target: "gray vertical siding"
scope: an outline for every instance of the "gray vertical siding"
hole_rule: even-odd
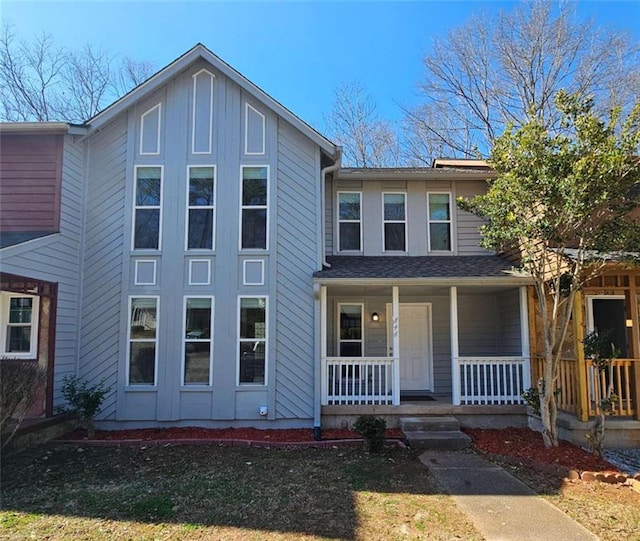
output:
[[[278,177],[276,269],[277,288],[275,302],[276,331],[275,390],[276,414],[278,418],[310,418],[313,414],[314,350],[314,300],[311,276],[317,266],[317,246],[319,158],[318,149],[282,120],[278,132]]]
[[[125,352],[120,349],[121,313],[127,309],[121,305],[123,253],[130,237],[124,227],[126,178],[127,174],[127,117],[124,115],[88,140],[87,165],[87,190],[88,194],[86,206],[80,337],[80,375],[94,382],[103,381],[113,389],[104,400],[101,418],[114,420],[116,413],[116,390],[123,382],[117,381],[118,369]]]
[[[73,136],[65,136],[63,152],[60,224],[60,233],[47,237],[7,248],[1,251],[2,270],[5,272],[58,283],[58,294],[54,372],[54,405],[59,405],[62,400],[60,393],[61,381],[65,376],[75,374],[78,357],[78,324],[80,267],[79,260],[81,238],[84,190],[82,172],[82,147]]]

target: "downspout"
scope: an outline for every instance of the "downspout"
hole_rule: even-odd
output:
[[[340,169],[341,165],[342,151],[342,147],[338,146],[336,148],[335,160],[333,164],[322,169],[321,172],[321,245],[322,265],[325,267],[332,267],[326,260],[326,223],[325,219],[326,199],[326,180],[327,174],[332,173]]]
[[[320,352],[324,349],[320,347],[321,335],[320,328],[322,324],[321,318],[327,316],[320,310],[320,289],[318,285],[314,283],[314,300],[316,317],[315,334],[315,358],[317,361],[314,368],[314,422],[313,435],[314,439],[318,441],[322,439],[321,432],[321,365]],[[335,159],[333,164],[321,170],[321,207],[320,211],[321,223],[321,257],[322,265],[329,268],[330,266],[326,259],[326,229],[325,220],[326,198],[326,180],[327,174],[337,171],[341,167],[342,148],[338,146],[336,149]]]

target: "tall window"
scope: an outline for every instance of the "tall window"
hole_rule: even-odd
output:
[[[268,181],[268,167],[254,167],[242,166],[241,236],[241,249],[267,249]]]
[[[130,297],[129,356],[129,385],[155,385],[156,381],[157,335],[158,311],[159,297],[148,296],[144,297]]]
[[[339,251],[361,251],[361,193],[357,192],[338,192],[338,219],[339,241]]]
[[[263,297],[241,297],[239,305],[239,384],[255,384],[264,385],[266,372],[266,354],[267,326],[266,311],[267,299]]]
[[[339,356],[344,357],[361,357],[363,354],[363,304],[339,304]]]
[[[215,166],[199,167],[189,166],[188,171],[188,190],[187,229],[187,249],[213,249],[215,214]]]
[[[139,166],[135,168],[134,220],[134,228],[133,249],[159,249],[160,245],[161,202],[162,198],[162,166],[147,167]]]
[[[211,381],[212,330],[212,309],[213,301],[211,297],[186,297],[184,307],[184,361],[183,384],[188,385],[209,385]]]
[[[38,297],[3,293],[0,297],[0,305],[2,309],[0,317],[0,329],[1,335],[0,340],[2,354],[11,357],[36,357],[37,353],[38,307]]]
[[[405,205],[406,195],[403,193],[383,193],[384,251],[406,251],[406,203]]]
[[[447,193],[429,193],[427,197],[428,201],[429,235],[429,251],[452,251],[451,226],[451,196]]]

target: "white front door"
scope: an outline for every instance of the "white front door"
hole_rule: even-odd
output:
[[[433,391],[433,367],[431,351],[431,305],[427,303],[404,303],[399,305],[399,326],[400,348],[399,354],[400,374],[400,391]],[[391,324],[388,324],[388,342],[390,350],[392,342]],[[391,306],[390,303],[387,307],[387,321],[391,322]]]

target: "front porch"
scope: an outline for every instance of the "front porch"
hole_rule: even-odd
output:
[[[499,413],[496,408],[507,408],[511,413],[524,414],[521,393],[530,386],[529,322],[527,289],[521,278],[508,278],[503,275],[498,279],[462,279],[454,287],[441,280],[424,280],[364,281],[334,282],[318,286],[320,333],[319,369],[321,413],[325,427],[329,417],[357,416],[366,413],[385,416],[412,415],[463,415],[471,411]]]

